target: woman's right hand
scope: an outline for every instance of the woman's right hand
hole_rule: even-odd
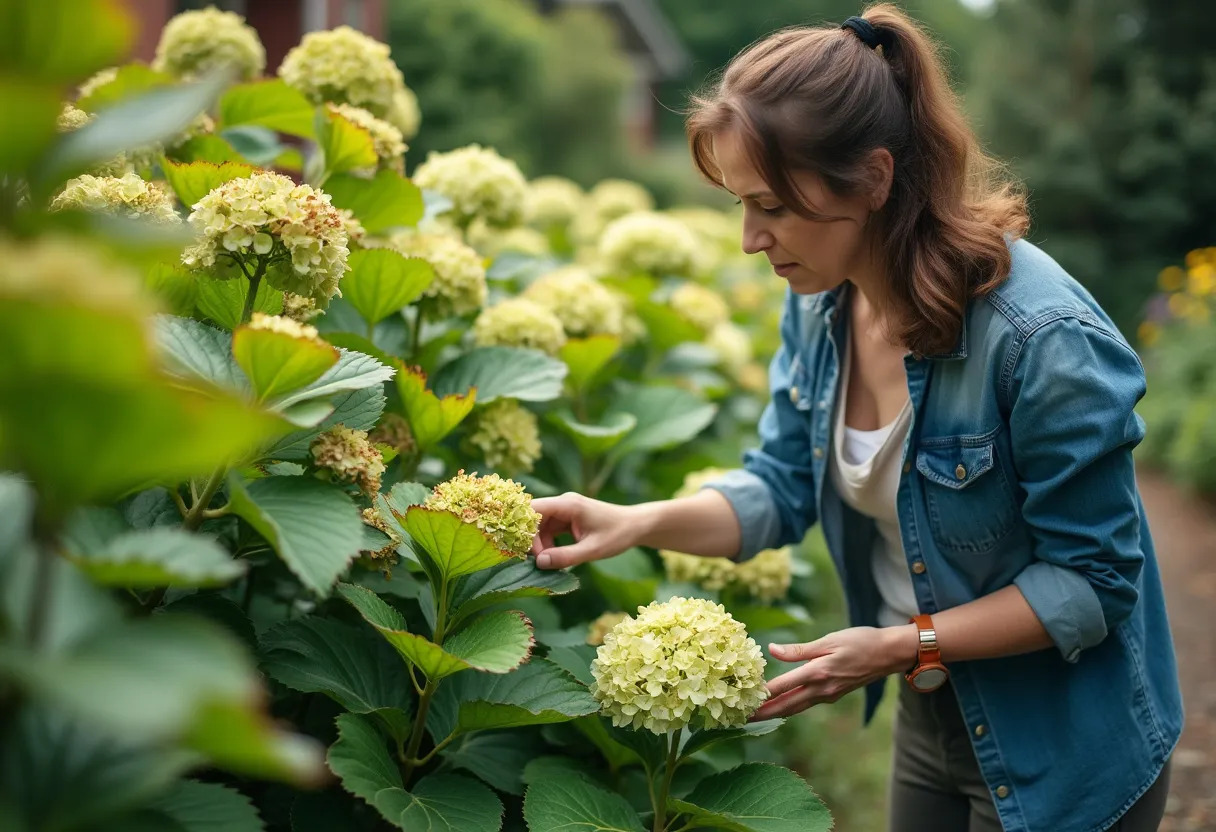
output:
[[[586,497],[575,492],[568,492],[559,496],[533,499],[532,506],[542,517],[531,551],[536,557],[537,567],[544,569],[560,569],[588,561],[611,557],[635,545],[641,533],[636,507],[617,505]],[[567,546],[554,547],[555,536],[566,532],[572,534],[576,542]]]

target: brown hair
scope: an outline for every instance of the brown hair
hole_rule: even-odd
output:
[[[885,304],[890,314],[892,337],[917,354],[934,355],[955,347],[968,299],[990,292],[1007,277],[1012,261],[1004,236],[1021,237],[1029,226],[1025,196],[1000,165],[983,153],[949,84],[935,43],[917,24],[890,3],[868,7],[863,16],[876,30],[881,46],[873,50],[853,30],[826,26],[789,28],[773,34],[736,56],[709,91],[693,97],[686,130],[697,167],[714,185],[723,185],[712,155],[713,135],[724,129],[738,129],[754,166],[782,203],[806,219],[832,220],[809,205],[792,178],[792,171],[805,170],[818,174],[832,191],[843,196],[857,194],[871,184],[872,167],[863,164],[873,149],[886,148],[895,160],[889,199],[873,219],[870,242],[886,270]]]

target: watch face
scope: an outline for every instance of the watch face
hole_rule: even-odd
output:
[[[941,686],[947,680],[947,675],[945,671],[939,668],[930,667],[916,674],[911,680],[912,686],[918,690],[923,691],[931,691]]]

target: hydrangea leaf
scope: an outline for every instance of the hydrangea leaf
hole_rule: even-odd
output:
[[[566,364],[537,350],[509,347],[494,346],[473,349],[442,367],[433,380],[432,387],[440,395],[465,393],[476,387],[478,404],[487,404],[498,398],[513,398],[522,401],[544,402],[559,398],[562,394],[562,384],[567,372]]]
[[[236,475],[228,478],[232,511],[245,520],[268,541],[289,568],[307,588],[322,597],[326,597],[337,578],[357,555],[362,538],[362,522],[359,511],[349,497],[339,488],[312,478],[274,476],[244,484]]]
[[[137,589],[168,586],[191,588],[221,586],[242,577],[247,570],[246,562],[233,559],[223,547],[210,538],[173,528],[157,528],[132,531],[122,534],[99,549],[81,549],[70,556],[79,568],[93,580],[102,585]]]
[[[522,776],[525,766],[542,752],[544,747],[539,738],[522,732],[499,732],[468,737],[454,749],[448,749],[443,755],[444,769],[463,769],[497,790],[522,797],[524,790]]]
[[[321,423],[334,412],[334,406],[328,401],[316,399],[298,403],[280,411],[281,415],[294,426],[301,428],[312,428]]]
[[[580,422],[567,407],[550,413],[547,420],[572,440],[582,456],[589,459],[595,459],[602,456],[622,441],[637,425],[637,419],[633,414],[620,412],[607,414],[601,424],[588,424]]]
[[[348,260],[351,270],[342,280],[343,298],[354,307],[369,325],[375,324],[417,299],[434,279],[434,270],[428,262],[420,258],[407,257],[390,249],[364,249],[352,252]]]
[[[245,279],[222,280],[209,278],[204,272],[198,281],[198,312],[215,323],[230,331],[240,325],[245,302],[250,284]],[[266,281],[261,281],[255,297],[253,311],[265,314],[280,314],[283,308],[283,292],[270,286]]]
[[[458,585],[452,600],[452,622],[456,624],[483,608],[509,599],[521,597],[542,597],[566,594],[578,588],[579,582],[575,575],[567,571],[538,569],[533,559],[528,558],[521,560],[511,560],[469,575]]]
[[[135,44],[140,22],[127,8],[113,4],[72,0],[49,0],[34,7],[23,4],[6,5],[0,35],[0,54],[4,55],[6,74],[74,85],[100,68],[114,65],[130,54]]]
[[[152,265],[144,274],[145,286],[164,302],[165,308],[174,315],[191,315],[196,308],[198,299],[198,277],[183,266],[161,262]]]
[[[92,89],[87,96],[80,97],[76,102],[76,106],[89,113],[94,113],[117,102],[154,88],[172,85],[175,81],[172,76],[141,63],[131,63],[116,68],[112,79]]]
[[[219,103],[219,123],[224,128],[246,125],[261,126],[280,132],[309,139],[315,138],[314,107],[303,94],[289,86],[279,78],[251,82],[232,86],[221,97]]]
[[[279,159],[288,149],[282,144],[277,133],[269,128],[253,125],[243,125],[223,129],[219,135],[242,157],[255,165],[263,167],[280,168]]]
[[[576,775],[560,775],[532,783],[527,789],[523,810],[530,832],[646,832],[639,816],[625,797],[599,787]]]
[[[641,549],[631,548],[617,556],[591,562],[588,566],[591,580],[612,604],[614,608],[629,611],[650,603],[654,598],[659,585],[659,576],[650,560]]]
[[[376,167],[378,160],[374,143],[370,132],[329,107],[319,109],[316,120],[318,144],[324,155],[324,169],[330,174],[341,173],[355,169]]]
[[[383,364],[371,357],[357,352],[339,349],[339,361],[314,382],[279,399],[275,403],[277,407],[283,408],[302,401],[370,387],[377,387],[394,376],[394,369]]]
[[[205,161],[196,161],[185,163],[166,161],[163,166],[165,177],[177,196],[182,205],[189,209],[214,188],[234,179],[250,176],[255,170],[252,165],[229,161],[216,164]]]
[[[56,119],[61,109],[60,92],[55,86],[10,76],[0,79],[0,100],[4,101],[6,121],[5,129],[0,134],[0,172],[22,172],[39,158],[56,135]]]
[[[620,457],[633,452],[662,450],[691,440],[712,422],[717,412],[716,406],[687,391],[673,387],[634,387],[615,397],[608,411],[608,415],[627,413],[636,417],[637,427],[613,448],[613,456]]]
[[[414,506],[407,509],[403,520],[398,516],[413,541],[448,579],[469,574],[518,558],[501,550],[474,524],[465,522],[450,512],[427,509],[421,506]]]
[[[155,318],[155,332],[157,343],[166,359],[170,372],[186,381],[198,379],[221,388],[241,393],[249,392],[250,387],[247,378],[232,357],[231,334],[191,319],[177,316],[161,315]]]
[[[426,375],[419,368],[406,366],[398,361],[396,380],[397,388],[415,441],[420,450],[427,450],[449,434],[471,411],[478,396],[477,390],[473,389],[461,394],[451,394],[440,397],[426,387]]]
[[[285,333],[242,326],[232,334],[232,355],[250,381],[259,401],[267,401],[299,389],[316,381],[339,361],[339,349],[318,339],[296,337]],[[328,412],[316,420],[323,419]]]
[[[368,233],[377,234],[391,228],[414,227],[422,217],[424,208],[422,194],[418,187],[400,174],[390,169],[382,169],[371,181],[343,173],[335,174],[325,181],[325,191],[331,196],[333,205],[339,208],[351,210],[360,221]]]
[[[261,832],[266,828],[251,800],[236,789],[216,783],[206,783],[190,780],[183,780],[174,785],[171,790],[155,799],[139,817],[143,821],[145,814],[150,822],[160,821],[164,828],[189,832]]]
[[[832,829],[833,820],[827,808],[804,780],[794,772],[776,765],[761,763],[747,763],[702,780],[685,799],[668,799],[668,811],[681,813],[697,826],[740,832],[827,832]]]
[[[684,733],[682,740],[680,750],[681,755],[686,757],[725,741],[766,735],[778,729],[786,722],[781,717],[758,722],[752,722],[738,728],[705,730]]]
[[[382,415],[386,400],[381,387],[377,386],[340,394],[332,399],[333,409],[329,416],[313,428],[293,432],[283,437],[263,453],[262,458],[289,461],[306,461],[311,458],[309,447],[318,436],[336,425],[341,424],[352,430],[371,430]]]
[[[324,781],[323,748],[313,737],[282,731],[269,716],[251,710],[246,704],[216,703],[207,706],[199,720],[182,739],[183,746],[201,753],[218,767],[256,778],[282,781],[303,788],[316,788]]]
[[[645,299],[635,302],[635,312],[644,324],[653,349],[660,355],[680,343],[702,340],[705,336],[704,332],[668,306]]]
[[[559,355],[568,368],[568,380],[572,388],[577,391],[585,390],[604,366],[619,352],[622,342],[620,337],[611,335],[601,334],[583,338],[569,339],[561,349]]]
[[[220,165],[225,163],[248,164],[251,160],[238,151],[229,141],[219,135],[205,134],[192,137],[185,142],[172,149],[168,158],[172,161],[180,163],[191,163],[202,162]]]

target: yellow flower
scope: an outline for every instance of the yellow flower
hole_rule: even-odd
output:
[[[549,355],[556,355],[567,340],[561,321],[545,307],[525,297],[519,297],[505,300],[482,311],[474,322],[473,337],[477,346],[504,346],[537,349]]]
[[[1187,291],[1194,296],[1202,297],[1212,294],[1216,289],[1216,267],[1212,262],[1206,261],[1189,268],[1187,274]]]
[[[521,557],[528,552],[539,525],[540,515],[531,507],[531,497],[520,484],[493,473],[480,478],[476,474],[466,475],[462,469],[457,476],[436,486],[424,504],[426,508],[451,512],[464,522],[475,525],[502,551]]]
[[[499,399],[479,411],[474,418],[474,429],[469,438],[470,444],[482,454],[488,466],[509,473],[530,472],[543,451],[537,417],[513,399]]]
[[[0,304],[9,299],[25,299],[56,306],[80,306],[108,310],[138,318],[147,318],[157,311],[155,300],[145,293],[137,274],[128,265],[118,263],[102,250],[82,240],[49,234],[31,241],[18,243],[0,236]]]
[[[317,437],[310,446],[310,452],[317,467],[326,469],[340,480],[355,484],[369,497],[375,497],[381,486],[381,477],[386,468],[381,453],[368,440],[367,431],[349,429],[339,424]]]
[[[1144,321],[1139,325],[1137,333],[1139,343],[1145,348],[1150,348],[1160,339],[1161,330],[1159,325],[1150,321]]]
[[[1173,292],[1182,289],[1184,284],[1186,275],[1184,271],[1177,266],[1169,266],[1162,270],[1158,276],[1158,285],[1161,290],[1168,292]]]
[[[260,76],[265,67],[266,58],[264,49],[255,30],[244,23],[244,18],[237,14],[208,7],[202,10],[183,12],[170,19],[163,29],[152,65],[155,69],[183,79],[194,78],[220,66],[231,66],[236,68],[242,80],[250,80]]]
[[[80,210],[136,219],[146,219],[161,224],[181,224],[181,218],[174,206],[174,200],[167,188],[160,183],[146,181],[132,171],[120,177],[84,175],[68,181],[61,192],[51,201],[51,211]]]
[[[390,243],[393,248],[408,257],[418,257],[430,263],[436,277],[422,295],[434,304],[436,315],[442,318],[470,313],[478,309],[485,303],[487,291],[485,266],[480,256],[457,236],[447,233],[425,233],[406,231],[393,236]]]
[[[446,153],[432,151],[414,173],[413,180],[419,187],[437,192],[449,198],[454,205],[450,212],[458,225],[465,227],[475,218],[481,218],[492,226],[512,226],[518,224],[523,216],[527,183],[515,162],[504,158],[492,149],[472,144]]]

